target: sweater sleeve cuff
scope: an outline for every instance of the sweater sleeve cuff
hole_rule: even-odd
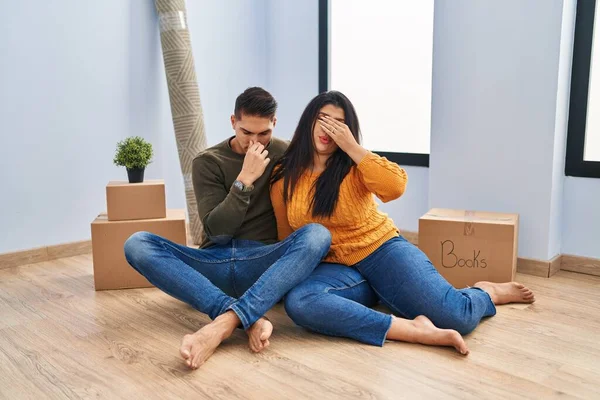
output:
[[[253,192],[253,190],[251,191],[245,192],[240,189],[237,186],[233,185],[230,188],[230,193],[231,193],[237,197],[249,202],[250,197]]]
[[[366,167],[367,169],[369,165],[373,163],[373,161],[380,157],[369,150],[366,155],[362,158],[357,167],[362,173]]]

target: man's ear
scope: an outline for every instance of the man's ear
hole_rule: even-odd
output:
[[[235,124],[237,121],[237,120],[234,114],[232,114],[230,118],[232,127],[235,131]]]
[[[274,116],[273,119],[273,127],[275,127],[277,123],[277,117]]]

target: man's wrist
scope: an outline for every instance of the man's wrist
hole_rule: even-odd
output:
[[[244,184],[244,186],[248,187],[253,185],[254,181],[254,180],[251,179],[244,175],[240,174],[237,178],[236,180],[239,181]]]
[[[253,191],[254,187],[253,185],[246,185],[242,182],[238,180],[237,180],[233,183],[232,187],[237,189],[238,190],[243,193],[248,193]]]

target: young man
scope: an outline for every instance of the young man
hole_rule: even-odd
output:
[[[240,325],[247,331],[251,350],[258,352],[267,347],[273,327],[263,315],[279,301],[288,291],[308,277],[329,250],[331,238],[329,231],[317,224],[309,225],[295,232],[282,242],[277,242],[277,229],[269,192],[269,182],[275,162],[287,148],[286,142],[270,137],[276,124],[276,101],[266,90],[257,87],[248,89],[237,98],[231,121],[235,136],[200,153],[193,161],[193,181],[199,214],[204,225],[205,237],[199,249],[183,246],[147,232],[139,232],[131,236],[125,244],[125,254],[130,265],[143,275],[154,285],[170,295],[209,315],[213,321],[193,334],[184,336],[180,350],[181,355],[190,368],[197,368],[206,361],[219,345]]]

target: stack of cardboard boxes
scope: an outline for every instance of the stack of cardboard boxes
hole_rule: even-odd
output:
[[[186,234],[185,209],[166,209],[164,180],[150,180],[142,183],[131,184],[127,182],[109,182],[106,188],[107,212],[99,215],[91,224],[95,290],[101,290],[148,287],[152,286],[146,279],[131,267],[125,259],[124,250],[124,243],[134,232],[145,231],[153,233],[180,244],[186,245]]]

